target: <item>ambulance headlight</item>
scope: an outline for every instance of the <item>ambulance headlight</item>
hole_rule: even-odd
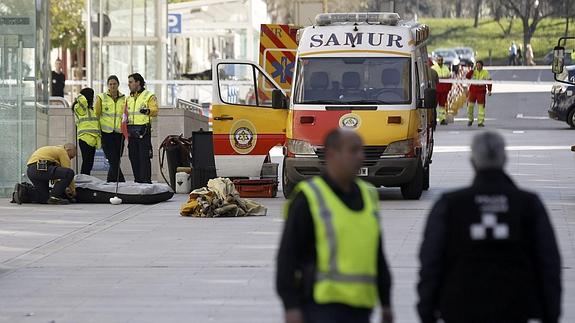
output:
[[[381,158],[391,157],[404,156],[412,156],[414,151],[414,139],[407,139],[409,140],[404,140],[393,142],[387,146]]]
[[[288,152],[295,155],[316,155],[316,153],[313,145],[307,141],[301,140],[292,139],[288,139],[287,144]]]

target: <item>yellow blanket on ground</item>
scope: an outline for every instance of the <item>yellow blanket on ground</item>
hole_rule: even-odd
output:
[[[217,178],[208,181],[207,187],[200,188],[195,190],[190,193],[188,201],[182,205],[180,214],[183,216],[202,217],[227,217],[250,216],[265,216],[267,212],[267,208],[257,202],[247,199],[240,198],[239,194],[231,180],[227,178]]]

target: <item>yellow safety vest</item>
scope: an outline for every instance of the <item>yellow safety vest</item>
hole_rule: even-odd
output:
[[[451,74],[451,72],[448,67],[444,64],[441,66],[437,65],[439,64],[435,64],[431,67],[437,72],[439,78],[449,78]]]
[[[350,210],[337,196],[321,177],[315,177],[310,180],[302,182],[296,187],[296,191],[302,191],[306,196],[314,224],[316,244],[316,260],[317,270],[313,293],[314,301],[319,304],[338,303],[360,308],[374,308],[378,299],[377,282],[377,266],[380,232],[378,210],[379,202],[376,189],[369,184],[361,180],[357,180],[363,199],[363,209],[359,211]]]
[[[472,79],[475,80],[489,80],[491,79],[490,74],[487,70],[484,69],[480,70],[482,71],[476,70],[473,71]]]
[[[145,125],[151,123],[151,119],[149,115],[144,114],[140,113],[140,109],[145,107],[146,109],[148,106],[148,102],[154,94],[150,91],[144,90],[135,98],[131,94],[127,100],[129,116],[129,125]]]
[[[95,115],[93,110],[89,108],[87,100],[83,95],[79,95],[73,108],[74,113],[76,118],[77,134],[77,138],[82,140],[92,147],[100,147],[101,142],[100,139],[101,135],[100,132],[100,128],[98,119]]]
[[[126,102],[126,98],[124,94],[119,93],[116,101],[107,93],[99,93],[98,96],[100,100],[101,104],[100,126],[102,132],[109,133],[115,132],[120,133],[121,131],[121,124],[124,110],[124,106]]]

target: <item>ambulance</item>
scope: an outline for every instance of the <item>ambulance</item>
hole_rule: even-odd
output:
[[[404,21],[395,13],[335,13],[317,15],[315,25],[298,30],[294,49],[272,52],[271,59],[276,61],[276,69],[269,75],[264,67],[248,61],[219,60],[214,62],[213,74],[214,86],[212,112],[213,116],[214,150],[218,176],[257,178],[270,150],[277,145],[283,148],[283,169],[281,174],[284,196],[288,196],[298,182],[322,173],[325,167],[324,138],[329,131],[339,128],[355,131],[364,139],[365,161],[358,175],[378,187],[399,187],[405,199],[419,199],[423,191],[429,189],[429,176],[433,150],[434,112],[436,101],[432,75],[428,64],[427,41],[430,29],[425,25],[411,21]],[[289,88],[281,84],[284,80],[291,83]]]

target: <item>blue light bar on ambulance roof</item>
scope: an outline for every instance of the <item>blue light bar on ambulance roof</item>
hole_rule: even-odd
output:
[[[318,14],[315,19],[317,25],[324,26],[333,24],[354,23],[363,23],[374,24],[391,25],[393,26],[398,24],[400,18],[399,14],[395,13],[325,13],[323,14]]]

